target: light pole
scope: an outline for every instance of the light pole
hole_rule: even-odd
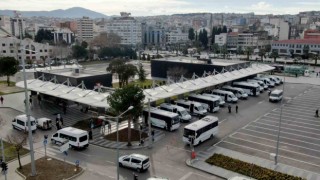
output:
[[[150,107],[151,109],[150,98],[148,98],[148,126],[149,132],[148,130],[149,136],[149,141],[148,148],[152,148],[152,144],[151,129],[151,119],[150,115],[151,117],[150,109],[151,111]]]
[[[30,151],[31,163],[31,176],[35,176],[36,174],[36,170],[34,157],[33,142],[31,126],[30,115],[29,103],[28,98],[27,85],[25,67],[25,61],[22,57],[23,74],[24,84],[25,102],[25,112],[27,116],[28,131]],[[21,47],[21,51],[22,53],[22,49]],[[30,49],[29,51],[31,51]]]
[[[283,99],[281,101],[280,107],[281,105],[280,110],[280,117],[278,131],[277,140],[276,151],[275,160],[275,164],[276,166],[278,162],[279,146],[280,137],[281,127],[282,115],[283,103]],[[284,98],[284,91],[285,81],[285,77],[284,75],[283,90],[282,88],[283,92],[283,96]]]
[[[117,157],[116,161],[117,167],[117,180],[119,180],[119,161],[118,163],[119,157],[119,131],[118,133],[119,129],[119,118],[127,112],[132,109],[133,109],[133,106],[130,106],[127,110],[123,112],[119,115],[113,118],[115,118],[117,122],[116,130],[117,128]],[[129,126],[128,128],[130,128]]]

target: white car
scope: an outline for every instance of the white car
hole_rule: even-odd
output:
[[[149,157],[144,155],[138,154],[131,154],[129,155],[121,156],[118,161],[119,161],[119,166],[122,167],[126,167],[134,169],[138,171],[139,172],[146,170],[150,167],[150,164]]]

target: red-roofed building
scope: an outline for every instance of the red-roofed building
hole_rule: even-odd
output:
[[[308,52],[311,52],[320,53],[320,39],[295,39],[293,40],[289,40],[273,41],[271,45],[272,47],[272,52],[273,50],[278,51],[279,56],[280,55],[291,55],[291,52],[295,53],[293,54],[298,54],[302,55],[304,53],[303,51],[305,47],[309,49]]]
[[[304,39],[319,39],[320,41],[320,31],[318,30],[307,30],[305,31],[304,32]]]

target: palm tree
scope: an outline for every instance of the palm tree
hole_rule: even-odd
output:
[[[248,47],[250,46],[244,48],[246,49],[244,50],[247,56],[247,60],[249,60],[249,56],[251,55],[253,51],[252,47]]]
[[[276,62],[276,58],[278,58],[279,57],[278,52],[277,50],[273,50],[270,57],[273,58],[274,58],[274,62]]]

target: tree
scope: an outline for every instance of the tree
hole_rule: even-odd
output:
[[[211,44],[214,44],[215,42],[215,35],[217,35],[217,29],[218,28],[214,27],[212,29],[212,35],[211,33],[212,39],[211,40]]]
[[[86,57],[88,53],[87,50],[82,46],[76,45],[72,47],[72,55],[76,60],[77,58],[77,60],[81,58],[85,58]]]
[[[310,47],[307,45],[306,44],[303,48],[303,54],[302,58],[304,59],[308,59],[309,57],[309,53]]]
[[[251,55],[253,51],[252,47],[247,46],[246,48],[245,46],[245,51],[244,49],[246,56],[247,54],[247,60],[249,60],[249,56]]]
[[[149,53],[147,56],[147,60],[150,61],[151,59]]]
[[[187,72],[187,70],[181,67],[175,67],[171,68],[168,68],[167,75],[169,77],[176,82],[177,81],[181,78],[181,76],[186,74]]]
[[[107,100],[110,106],[110,110],[114,113],[119,115],[120,114],[125,111],[131,106],[133,106],[133,109],[132,109],[122,116],[129,120],[128,121],[128,146],[131,146],[131,123],[132,119],[138,119],[138,117],[142,114],[145,96],[142,89],[139,87],[135,85],[129,85],[122,88],[116,89],[111,95],[107,97]]]
[[[236,51],[237,55],[243,54],[243,51],[242,46],[238,46]]]
[[[263,61],[263,56],[264,58],[266,53],[265,49],[259,49],[259,53],[257,54],[261,57],[261,61]]]
[[[203,29],[203,32],[202,43],[205,48],[207,48],[208,44],[208,35],[206,29]]]
[[[221,52],[223,55],[223,59],[227,58],[226,57],[227,52],[228,54],[227,48],[226,44],[225,46],[224,44],[221,48]]]
[[[19,61],[18,61],[13,57],[1,57],[0,60],[0,76],[7,76],[7,85],[10,86],[10,76],[13,76],[18,70]]]
[[[222,29],[221,26],[217,28],[217,35],[221,34],[222,33]]]
[[[195,35],[194,30],[195,29],[191,28],[190,27],[188,36],[189,40],[193,41],[195,39]]]
[[[16,151],[19,164],[19,169],[23,169],[22,168],[20,157],[20,152],[23,148],[23,147],[26,143],[27,138],[27,134],[20,135],[16,134],[13,134],[13,135],[6,137],[8,138],[8,142],[14,146]]]
[[[40,43],[49,42],[51,44],[53,43],[54,37],[52,31],[48,30],[40,29],[37,33],[35,37],[35,41]]]
[[[138,73],[139,79],[142,83],[143,82],[146,80],[146,73],[143,67],[142,63],[139,63]]]
[[[137,69],[134,65],[130,64],[124,64],[126,63],[122,60],[118,59],[111,61],[109,65],[106,70],[112,72],[110,73],[115,74],[115,72],[118,76],[119,82],[119,86],[121,89],[124,85],[128,85],[128,81],[130,77],[134,77],[137,73]]]
[[[131,77],[135,78],[133,77],[137,74],[138,70],[137,67],[132,64],[125,64],[124,66],[124,70],[120,73],[122,73],[122,81],[124,85],[128,85],[128,81]]]
[[[227,27],[225,26],[223,26],[222,31],[222,33],[227,33]]]
[[[279,57],[278,52],[277,50],[273,50],[270,56],[272,58],[274,58],[274,62],[276,62],[276,58],[278,58]]]
[[[88,43],[86,41],[82,41],[81,44],[82,47],[86,49],[88,47]]]
[[[215,42],[212,46],[213,53],[217,54],[219,50],[219,45],[216,43]]]

